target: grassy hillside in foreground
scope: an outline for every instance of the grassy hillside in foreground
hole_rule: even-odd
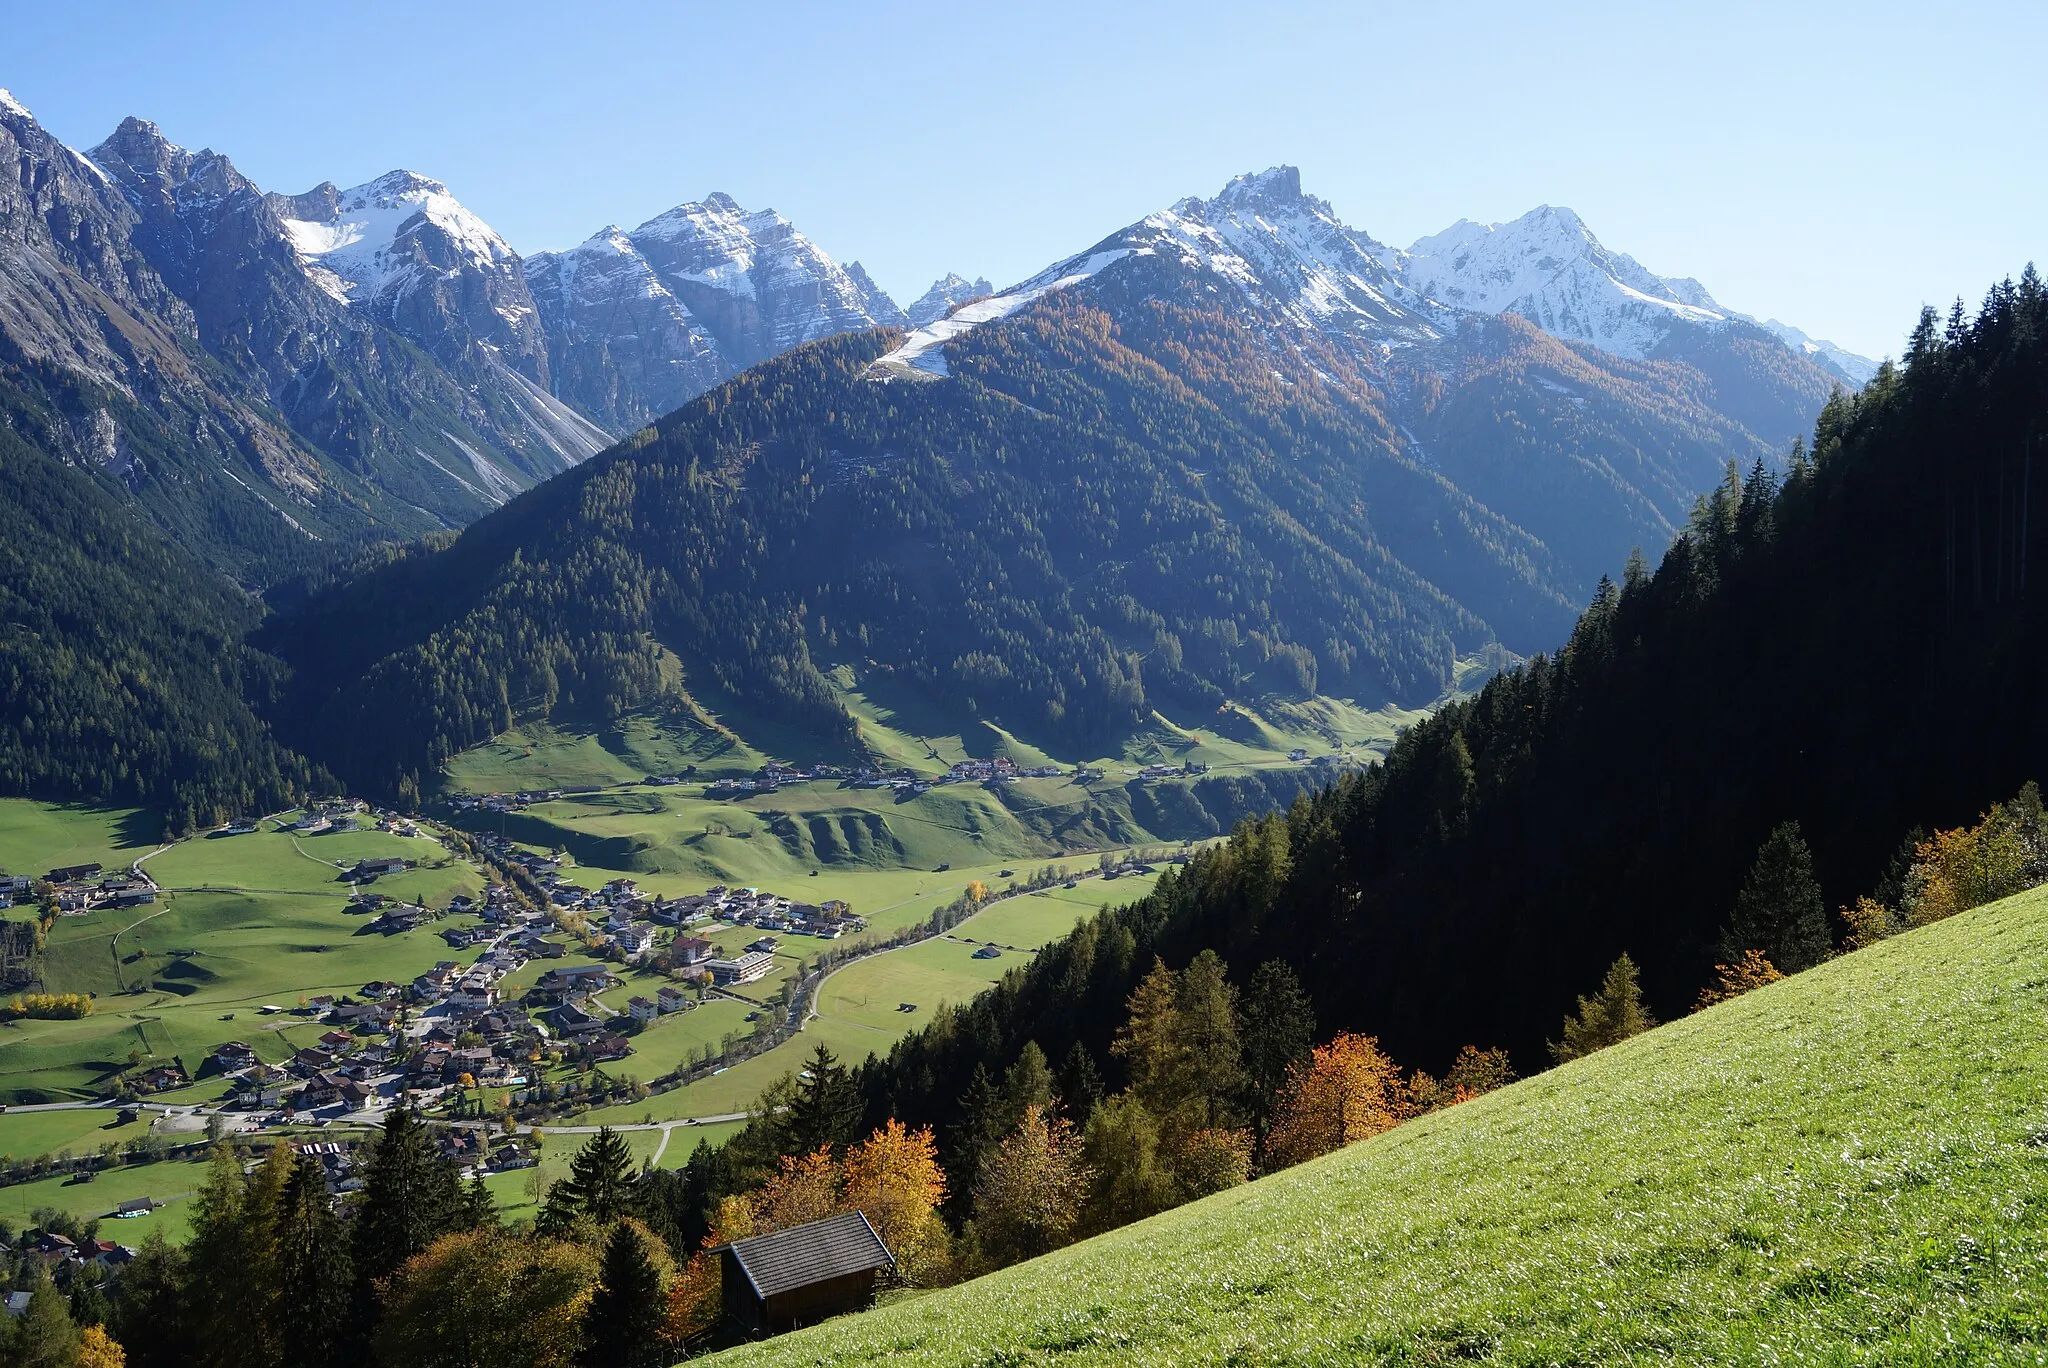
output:
[[[1922,929],[1299,1168],[974,1282],[724,1356],[735,1364],[1356,1363],[2038,1363],[2048,1340],[2048,888]]]

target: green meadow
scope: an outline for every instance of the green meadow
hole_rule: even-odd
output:
[[[1319,1160],[969,1283],[729,1353],[732,1364],[1619,1364],[2039,1364],[2048,1343],[2048,888],[1923,928]]]
[[[939,1004],[965,1002],[1026,961],[1036,949],[1108,903],[1140,899],[1157,884],[1157,873],[1104,881],[1089,878],[1070,890],[1055,887],[1043,897],[1029,894],[1001,901],[961,923],[951,934],[858,960],[827,976],[802,1031],[771,1050],[685,1086],[635,1102],[597,1109],[577,1118],[580,1125],[730,1114],[748,1109],[771,1082],[800,1067],[805,1057],[821,1041],[849,1064],[886,1051],[901,1036],[928,1023]],[[635,1055],[612,1068],[645,1080],[659,1075],[654,1062],[684,1056],[690,1044],[713,1040],[726,1029],[750,1029],[741,1004],[712,1001],[694,1010],[661,1018],[634,1037]],[[974,959],[973,952],[984,939],[1021,946],[991,959]],[[616,989],[606,1000],[622,1006],[626,993]],[[783,947],[804,945],[802,937],[788,937]],[[743,990],[756,997],[763,983]]]
[[[366,916],[343,912],[350,889],[342,871],[364,857],[401,854],[421,867],[378,881],[377,891],[441,906],[456,893],[481,890],[481,873],[436,842],[365,830],[304,837],[267,829],[259,834],[191,839],[151,856],[146,867],[164,890],[155,906],[57,917],[45,947],[44,980],[52,991],[94,993],[95,1014],[73,1021],[23,1021],[0,1025],[0,1100],[26,1102],[99,1097],[115,1074],[137,1062],[180,1059],[196,1080],[211,1049],[225,1040],[242,1039],[268,1061],[282,1060],[327,1029],[291,1013],[305,997],[353,992],[372,979],[408,980],[440,960],[473,958],[475,952],[450,952],[431,926],[394,936],[366,933]],[[119,819],[107,816],[88,821],[82,810],[49,808],[84,841]],[[37,830],[15,810],[11,830]],[[203,1086],[191,1102],[212,1095]]]

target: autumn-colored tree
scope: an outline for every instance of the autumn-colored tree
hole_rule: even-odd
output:
[[[1402,1109],[1404,1116],[1414,1116],[1460,1103],[1514,1081],[1515,1073],[1506,1050],[1496,1048],[1483,1050],[1468,1044],[1462,1048],[1451,1069],[1439,1080],[1421,1070],[1415,1071],[1405,1086],[1405,1105]]]
[[[948,1234],[937,1213],[947,1194],[944,1173],[938,1162],[934,1137],[930,1128],[910,1130],[893,1117],[867,1139],[850,1150],[845,1164],[843,1202],[845,1208],[862,1211],[897,1261],[897,1275],[911,1286],[930,1286],[944,1280],[949,1268]]]
[[[1579,1013],[1564,1020],[1562,1041],[1548,1043],[1550,1052],[1559,1064],[1580,1058],[1654,1027],[1657,1021],[1643,1003],[1636,964],[1625,952],[1610,966],[1595,997],[1579,997]]]
[[[1856,898],[1855,902],[1840,909],[1841,918],[1850,930],[1844,944],[1845,951],[1866,948],[1905,929],[1907,923],[1894,909],[1873,897],[1867,895]]]
[[[77,1368],[126,1368],[126,1355],[122,1347],[102,1326],[94,1325],[86,1328],[81,1334],[76,1361]]]
[[[1171,1156],[1171,1166],[1175,1184],[1175,1195],[1181,1201],[1190,1201],[1244,1183],[1250,1176],[1253,1160],[1254,1139],[1249,1129],[1234,1127],[1205,1127],[1178,1138]]]
[[[1694,1009],[1698,1011],[1739,996],[1752,990],[1785,978],[1760,951],[1752,949],[1745,952],[1736,964],[1720,964],[1716,966],[1717,977],[1715,983],[1702,990]]]
[[[1068,1243],[1074,1236],[1090,1181],[1081,1142],[1068,1120],[1032,1106],[984,1164],[974,1197],[974,1230],[983,1260],[997,1267],[1027,1259]]]
[[[840,1196],[842,1185],[841,1169],[826,1146],[805,1155],[781,1156],[778,1169],[750,1200],[753,1234],[764,1234],[822,1219],[841,1212]]]
[[[971,880],[965,887],[964,892],[969,902],[977,905],[987,900],[989,893],[988,887],[982,880]]]
[[[713,1212],[700,1251],[693,1253],[670,1285],[663,1333],[669,1343],[684,1347],[694,1338],[716,1327],[722,1315],[722,1262],[719,1255],[709,1252],[723,1245],[761,1232],[755,1228],[752,1202],[742,1194],[721,1198]]]
[[[1267,1147],[1268,1167],[1282,1167],[1327,1153],[1390,1128],[1399,1118],[1401,1087],[1400,1072],[1372,1038],[1344,1032],[1324,1046],[1314,1049],[1308,1061],[1297,1065],[1277,1105]]]
[[[572,1368],[581,1352],[586,1309],[598,1276],[598,1256],[585,1245],[520,1237],[493,1230],[476,1230],[445,1236],[401,1266],[387,1283],[375,1340],[378,1361],[415,1368],[476,1368],[480,1365],[517,1365],[521,1368]]]

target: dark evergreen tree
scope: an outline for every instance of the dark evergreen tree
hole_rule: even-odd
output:
[[[1035,1041],[1027,1041],[1016,1059],[1005,1072],[1003,1086],[1004,1131],[1013,1128],[1028,1107],[1048,1108],[1053,1100],[1054,1082],[1043,1051]]]
[[[961,1115],[949,1134],[943,1152],[948,1171],[948,1205],[963,1214],[968,1210],[984,1159],[996,1149],[1011,1126],[1006,1099],[984,1063],[977,1061],[961,1101]]]
[[[392,1112],[371,1151],[351,1238],[351,1255],[356,1288],[355,1313],[357,1329],[366,1333],[375,1316],[375,1284],[460,1223],[462,1205],[459,1178],[453,1165],[442,1159],[426,1125],[412,1109],[402,1106]]]
[[[185,1256],[183,1250],[168,1243],[160,1230],[152,1230],[116,1281],[111,1328],[125,1350],[128,1368],[187,1368],[197,1357],[190,1338],[185,1283]]]
[[[1560,1064],[1594,1053],[1654,1027],[1657,1023],[1643,1003],[1636,964],[1625,952],[1610,966],[1596,995],[1579,997],[1577,1014],[1565,1017],[1561,1040],[1550,1044],[1551,1055]]]
[[[1793,974],[1824,961],[1833,949],[1824,900],[1814,870],[1812,856],[1795,820],[1776,826],[1764,842],[1737,897],[1721,948],[1726,963],[1737,963],[1745,951],[1758,950],[1782,973]]]
[[[75,1368],[79,1342],[78,1328],[72,1321],[64,1296],[56,1289],[46,1268],[38,1261],[31,1261],[33,1266],[28,1275],[29,1301],[15,1328],[9,1368]]]
[[[1268,960],[1257,968],[1241,1001],[1241,1024],[1247,1092],[1246,1105],[1256,1128],[1263,1134],[1275,1100],[1296,1063],[1309,1057],[1315,1037],[1315,1009],[1294,972],[1281,960]]]
[[[552,1187],[539,1223],[545,1233],[563,1234],[581,1217],[604,1227],[634,1212],[636,1199],[635,1172],[630,1148],[623,1137],[609,1127],[602,1127],[584,1145],[571,1162],[570,1175]]]
[[[856,1138],[861,1116],[861,1098],[852,1076],[823,1042],[817,1044],[798,1079],[794,1093],[784,1113],[781,1128],[784,1153],[806,1154],[826,1145],[839,1150]]]
[[[312,1156],[300,1155],[283,1190],[277,1236],[278,1336],[286,1368],[340,1368],[356,1348],[349,1324],[353,1283],[348,1243],[330,1204],[323,1167]]]
[[[667,1363],[675,1356],[667,1352],[661,1333],[665,1314],[659,1275],[646,1246],[649,1236],[634,1223],[621,1221],[614,1225],[604,1247],[598,1282],[585,1313],[582,1362],[586,1368],[638,1368]]]
[[[465,1187],[459,1224],[466,1229],[492,1228],[500,1224],[495,1199],[484,1180],[483,1173],[480,1169],[473,1173],[470,1183]]]
[[[1076,1127],[1084,1130],[1095,1105],[1104,1095],[1103,1081],[1093,1057],[1078,1038],[1070,1048],[1063,1062],[1057,1078],[1057,1097],[1062,1112]]]
[[[74,1324],[81,1329],[95,1325],[106,1325],[110,1317],[109,1303],[102,1286],[93,1278],[81,1273],[74,1275],[68,1302],[69,1313]]]

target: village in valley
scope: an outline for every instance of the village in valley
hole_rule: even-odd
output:
[[[745,1116],[759,1090],[817,1034],[844,1050],[879,1048],[951,999],[964,1000],[1102,898],[1078,887],[1082,879],[1125,877],[1132,897],[1189,848],[1078,852],[1078,865],[932,866],[924,871],[833,872],[828,888],[860,879],[897,897],[879,924],[843,896],[792,897],[789,890],[581,867],[569,854],[488,830],[491,818],[565,800],[562,789],[450,796],[438,821],[339,797],[135,850],[124,867],[112,858],[43,864],[41,873],[0,873],[7,936],[0,938],[0,985],[12,1024],[50,1054],[111,1029],[134,1042],[124,1061],[13,1077],[0,1127],[0,1215],[48,1188],[90,1182],[107,1194],[105,1219],[160,1221],[180,1179],[143,1179],[157,1159],[195,1159],[213,1137],[268,1132],[319,1156],[335,1193],[351,1190],[357,1144],[400,1103],[433,1117],[443,1154],[511,1195],[541,1159],[546,1132],[604,1122],[646,1132],[652,1161],[678,1125],[716,1139]],[[641,789],[693,788],[705,802],[744,802],[806,783],[913,799],[944,786],[1097,779],[1098,769],[966,760],[927,776],[772,764],[749,776],[647,776]],[[216,991],[246,950],[222,930],[179,943],[186,908],[197,930],[230,897],[322,928],[303,990]],[[833,972],[897,949],[945,958],[910,1001],[863,989],[858,972],[837,975],[835,1009],[820,1019],[817,992]],[[44,972],[92,943],[113,960],[114,982],[78,995]],[[1055,900],[984,942],[957,924],[1026,893]],[[41,1238],[73,1240],[66,1260],[121,1257],[42,1221]],[[22,1129],[76,1137],[40,1153],[12,1137]],[[342,958],[385,972],[333,985]],[[1159,766],[1132,781],[1200,773],[1196,765]],[[88,1189],[65,1205],[97,1206]],[[887,1027],[856,1023],[870,1009]]]

